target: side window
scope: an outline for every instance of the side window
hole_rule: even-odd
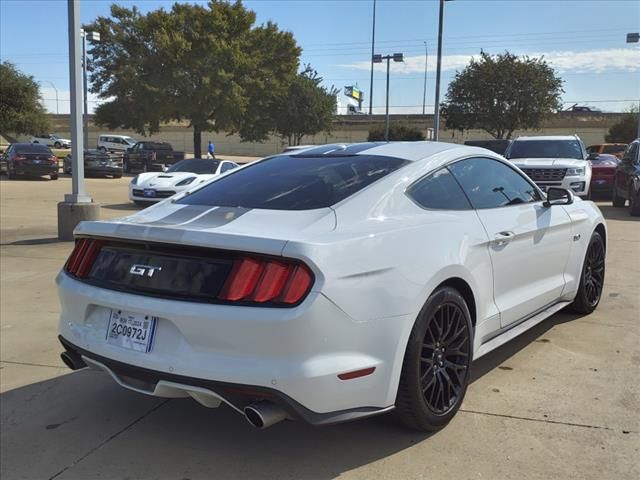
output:
[[[473,158],[454,163],[448,167],[462,187],[474,208],[479,209],[488,209],[540,201],[541,197],[535,187],[530,182],[517,172],[508,166],[496,160],[485,158]]]
[[[442,168],[436,172],[420,180],[409,188],[407,194],[417,203],[422,207],[430,209],[453,210],[467,210],[472,209],[472,207],[460,186],[451,173],[447,168]]]
[[[229,162],[224,162],[221,167],[220,173],[223,173],[229,170],[231,170],[237,167],[237,165],[233,163]]]

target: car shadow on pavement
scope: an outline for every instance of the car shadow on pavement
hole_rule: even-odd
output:
[[[123,389],[104,373],[86,369],[48,380],[1,393],[3,474],[12,478],[33,470],[33,477],[49,478],[67,469],[73,478],[192,478],[255,478],[330,479],[363,465],[378,461],[428,439],[431,435],[405,429],[393,413],[350,423],[315,428],[300,422],[283,422],[265,430],[258,430],[248,424],[242,416],[225,406],[215,409],[205,408],[190,399],[157,399]],[[577,315],[559,313],[474,363],[471,374],[473,383],[558,324],[575,320]],[[32,455],[37,451],[46,451],[45,455]]]
[[[631,216],[629,212],[629,207],[627,206],[623,208],[617,208],[610,205],[605,205],[599,204],[598,207],[601,211],[606,220],[634,221],[640,221],[640,216]]]
[[[56,243],[61,242],[57,237],[49,237],[45,238],[40,238],[20,240],[15,241],[6,243],[0,243],[0,246],[25,246],[40,245]]]

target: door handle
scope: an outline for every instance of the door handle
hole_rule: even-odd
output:
[[[497,233],[495,236],[496,245],[501,246],[505,245],[509,242],[515,237],[515,233],[511,231],[504,231]]]

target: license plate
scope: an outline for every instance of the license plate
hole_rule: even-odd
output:
[[[153,189],[146,189],[146,187],[143,191],[144,198],[145,197],[149,197],[153,198],[156,197],[156,191]]]
[[[40,164],[41,162],[41,160],[37,159],[33,160],[33,163],[36,164]]]
[[[602,185],[607,183],[607,180],[601,179],[603,180],[597,180],[594,182],[598,185]]]
[[[149,315],[141,314],[119,310],[111,310],[106,336],[107,343],[123,348],[145,353],[151,352],[152,342],[156,328],[158,318]]]

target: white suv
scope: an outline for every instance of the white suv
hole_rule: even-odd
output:
[[[129,148],[133,147],[136,142],[137,141],[128,136],[118,135],[102,134],[98,136],[97,148],[104,151],[115,152],[125,152]]]
[[[588,198],[592,172],[590,163],[587,159],[586,151],[583,143],[578,136],[538,136],[536,137],[519,137],[513,142],[505,153],[505,157],[518,167],[526,174],[543,190],[552,187],[559,187],[571,190],[578,196]]]

